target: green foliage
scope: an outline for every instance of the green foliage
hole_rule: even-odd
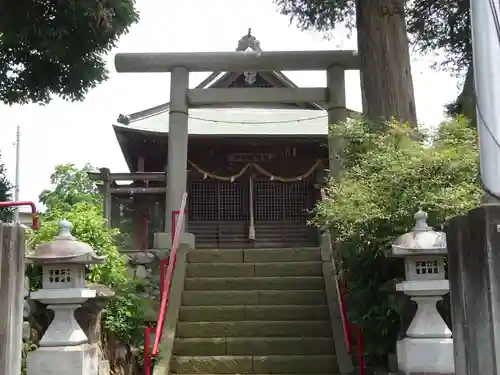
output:
[[[434,52],[439,49],[447,55],[443,65],[453,71],[457,69],[462,72],[472,60],[470,20],[470,0],[405,0],[407,28],[414,46],[423,53]],[[349,28],[355,27],[356,5],[361,6],[362,0],[274,0],[280,12],[294,22],[303,30],[315,30],[330,35],[336,26],[343,24]]]
[[[412,38],[414,44],[420,52],[426,53],[438,50],[445,52],[446,58],[443,63],[443,66],[453,71],[463,72],[472,61],[472,57],[470,7],[470,0],[413,0],[407,8],[407,28]]]
[[[462,117],[443,123],[435,133],[424,137],[395,122],[387,122],[385,130],[375,134],[369,132],[370,125],[360,120],[332,127],[331,132],[345,139],[345,150],[343,158],[344,171],[339,178],[331,181],[327,188],[327,199],[316,206],[315,225],[331,230],[340,246],[342,257],[342,267],[347,278],[349,291],[345,300],[351,322],[359,324],[363,332],[366,352],[374,358],[383,358],[394,346],[399,327],[398,307],[387,293],[381,289],[384,285],[404,277],[404,270],[400,261],[388,259],[384,255],[397,236],[411,230],[414,224],[413,214],[420,208],[429,213],[429,225],[439,228],[451,216],[465,211],[476,205],[481,195],[481,191],[477,183],[478,165],[478,149],[475,132]],[[413,141],[409,139],[422,139],[422,141]]]
[[[0,6],[0,101],[9,104],[18,103],[22,104],[30,102],[48,103],[55,94],[69,100],[82,100],[88,91],[109,77],[104,57],[116,44],[120,36],[128,32],[130,26],[138,21],[138,14],[135,9],[135,0],[62,1],[56,0],[20,0],[18,1],[1,1]]]
[[[72,233],[79,241],[85,242],[92,246],[98,255],[105,255],[107,258],[105,264],[88,266],[87,282],[106,285],[115,291],[116,297],[107,305],[104,316],[104,328],[118,340],[125,343],[136,343],[142,333],[142,306],[139,298],[136,294],[135,287],[128,279],[125,263],[116,246],[116,238],[118,234],[118,230],[106,227],[105,220],[102,215],[102,205],[98,202],[95,188],[85,172],[91,168],[77,169],[72,165],[59,165],[52,177],[52,182],[56,184],[53,190],[46,190],[41,194],[48,209],[40,217],[39,230],[31,236],[29,241],[31,247],[50,240],[57,234],[59,221],[64,218],[73,224]],[[36,282],[39,274],[30,273],[32,282]]]
[[[12,186],[6,177],[6,173],[5,165],[1,163],[1,158],[0,161],[0,202],[9,201],[12,197],[11,192]],[[4,209],[0,209],[0,221],[9,221],[11,214],[10,210]]]
[[[357,0],[274,0],[280,11],[284,15],[290,18],[291,21],[296,23],[302,30],[315,30],[327,34],[331,33],[336,26],[340,24],[344,24],[351,29],[355,23],[356,8]]]
[[[65,211],[70,210],[73,205],[83,202],[87,202],[93,205],[99,205],[101,200],[96,187],[86,173],[96,171],[93,167],[88,164],[81,169],[76,168],[73,164],[63,164],[55,166],[55,172],[50,176],[50,181],[53,186],[53,190],[47,189],[43,191],[39,196],[39,201],[43,204],[50,210],[56,209]]]

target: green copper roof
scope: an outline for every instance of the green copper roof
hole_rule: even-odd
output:
[[[327,135],[328,125],[326,110],[286,109],[264,108],[201,108],[189,110],[189,134],[198,135],[223,135],[248,136],[255,135],[259,136],[272,135],[299,135],[322,136]],[[161,113],[134,121],[127,125],[115,125],[115,130],[128,129],[143,132],[169,133],[169,113],[166,111]]]

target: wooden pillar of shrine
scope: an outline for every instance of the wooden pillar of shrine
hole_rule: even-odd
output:
[[[119,198],[115,196],[111,196],[111,220],[110,227],[115,228],[120,228],[121,220],[121,203]]]
[[[149,209],[148,202],[144,196],[135,196],[134,199],[134,207],[132,233],[132,243],[133,249],[138,250],[144,250],[148,249],[148,242],[149,220]]]
[[[112,209],[111,190],[111,176],[109,168],[99,168],[100,176],[103,183],[102,196],[103,194],[103,215],[106,220],[106,227],[111,228],[111,213]]]

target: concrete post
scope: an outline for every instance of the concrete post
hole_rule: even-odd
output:
[[[500,164],[498,160],[500,156],[500,149],[497,144],[500,137],[500,108],[497,103],[500,98],[500,87],[492,83],[492,77],[500,76],[500,66],[498,62],[500,58],[500,46],[498,32],[498,14],[500,10],[499,1],[475,0],[471,3],[471,17],[472,43],[477,121],[477,127],[479,138],[481,179],[489,194],[497,195],[496,200],[500,192]]]
[[[449,246],[449,266],[448,270],[451,290],[452,326],[454,331],[455,347],[456,375],[470,375],[483,374],[496,375],[500,374],[500,304],[499,298],[500,272],[500,204],[486,204],[471,210],[464,215],[455,217],[449,221],[447,231],[447,238]]]
[[[452,324],[454,341],[455,371],[455,375],[464,375],[471,374],[469,370],[469,362],[466,353],[471,350],[466,347],[472,343],[467,339],[468,331],[466,326],[467,290],[468,285],[467,274],[465,269],[466,255],[463,246],[466,244],[468,232],[460,230],[467,227],[467,217],[460,215],[450,220],[446,228],[448,249],[448,271],[450,286],[450,293]]]
[[[187,95],[189,87],[189,71],[183,67],[177,67],[172,70],[171,77],[169,126],[168,151],[166,206],[165,214],[166,232],[171,232],[171,214],[173,210],[179,210],[181,203],[183,194],[186,190],[187,180],[188,126],[188,106]]]
[[[339,65],[330,66],[326,71],[327,75],[327,87],[328,93],[327,102],[328,124],[331,125],[340,123],[346,120],[347,116],[345,86],[345,68]],[[340,171],[340,157],[341,147],[340,140],[336,137],[329,136],[328,140],[329,154],[329,161],[330,177],[337,176]]]
[[[0,318],[2,321],[0,325],[0,374],[20,374],[21,368],[22,336],[23,330],[24,285],[25,231],[23,227],[17,224],[12,224],[0,223],[0,302]]]

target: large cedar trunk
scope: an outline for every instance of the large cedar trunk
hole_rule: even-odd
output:
[[[403,122],[407,122],[412,126],[417,126],[417,121],[409,51],[409,43],[407,35],[404,14],[404,0],[357,0],[357,28],[358,48],[361,65],[360,69],[363,95],[363,113],[377,125],[381,120],[393,117]]]
[[[474,74],[473,65],[471,61],[468,68],[464,83],[463,88],[456,101],[456,114],[461,114],[470,120],[472,126],[477,127],[476,108],[475,92],[474,83]]]

